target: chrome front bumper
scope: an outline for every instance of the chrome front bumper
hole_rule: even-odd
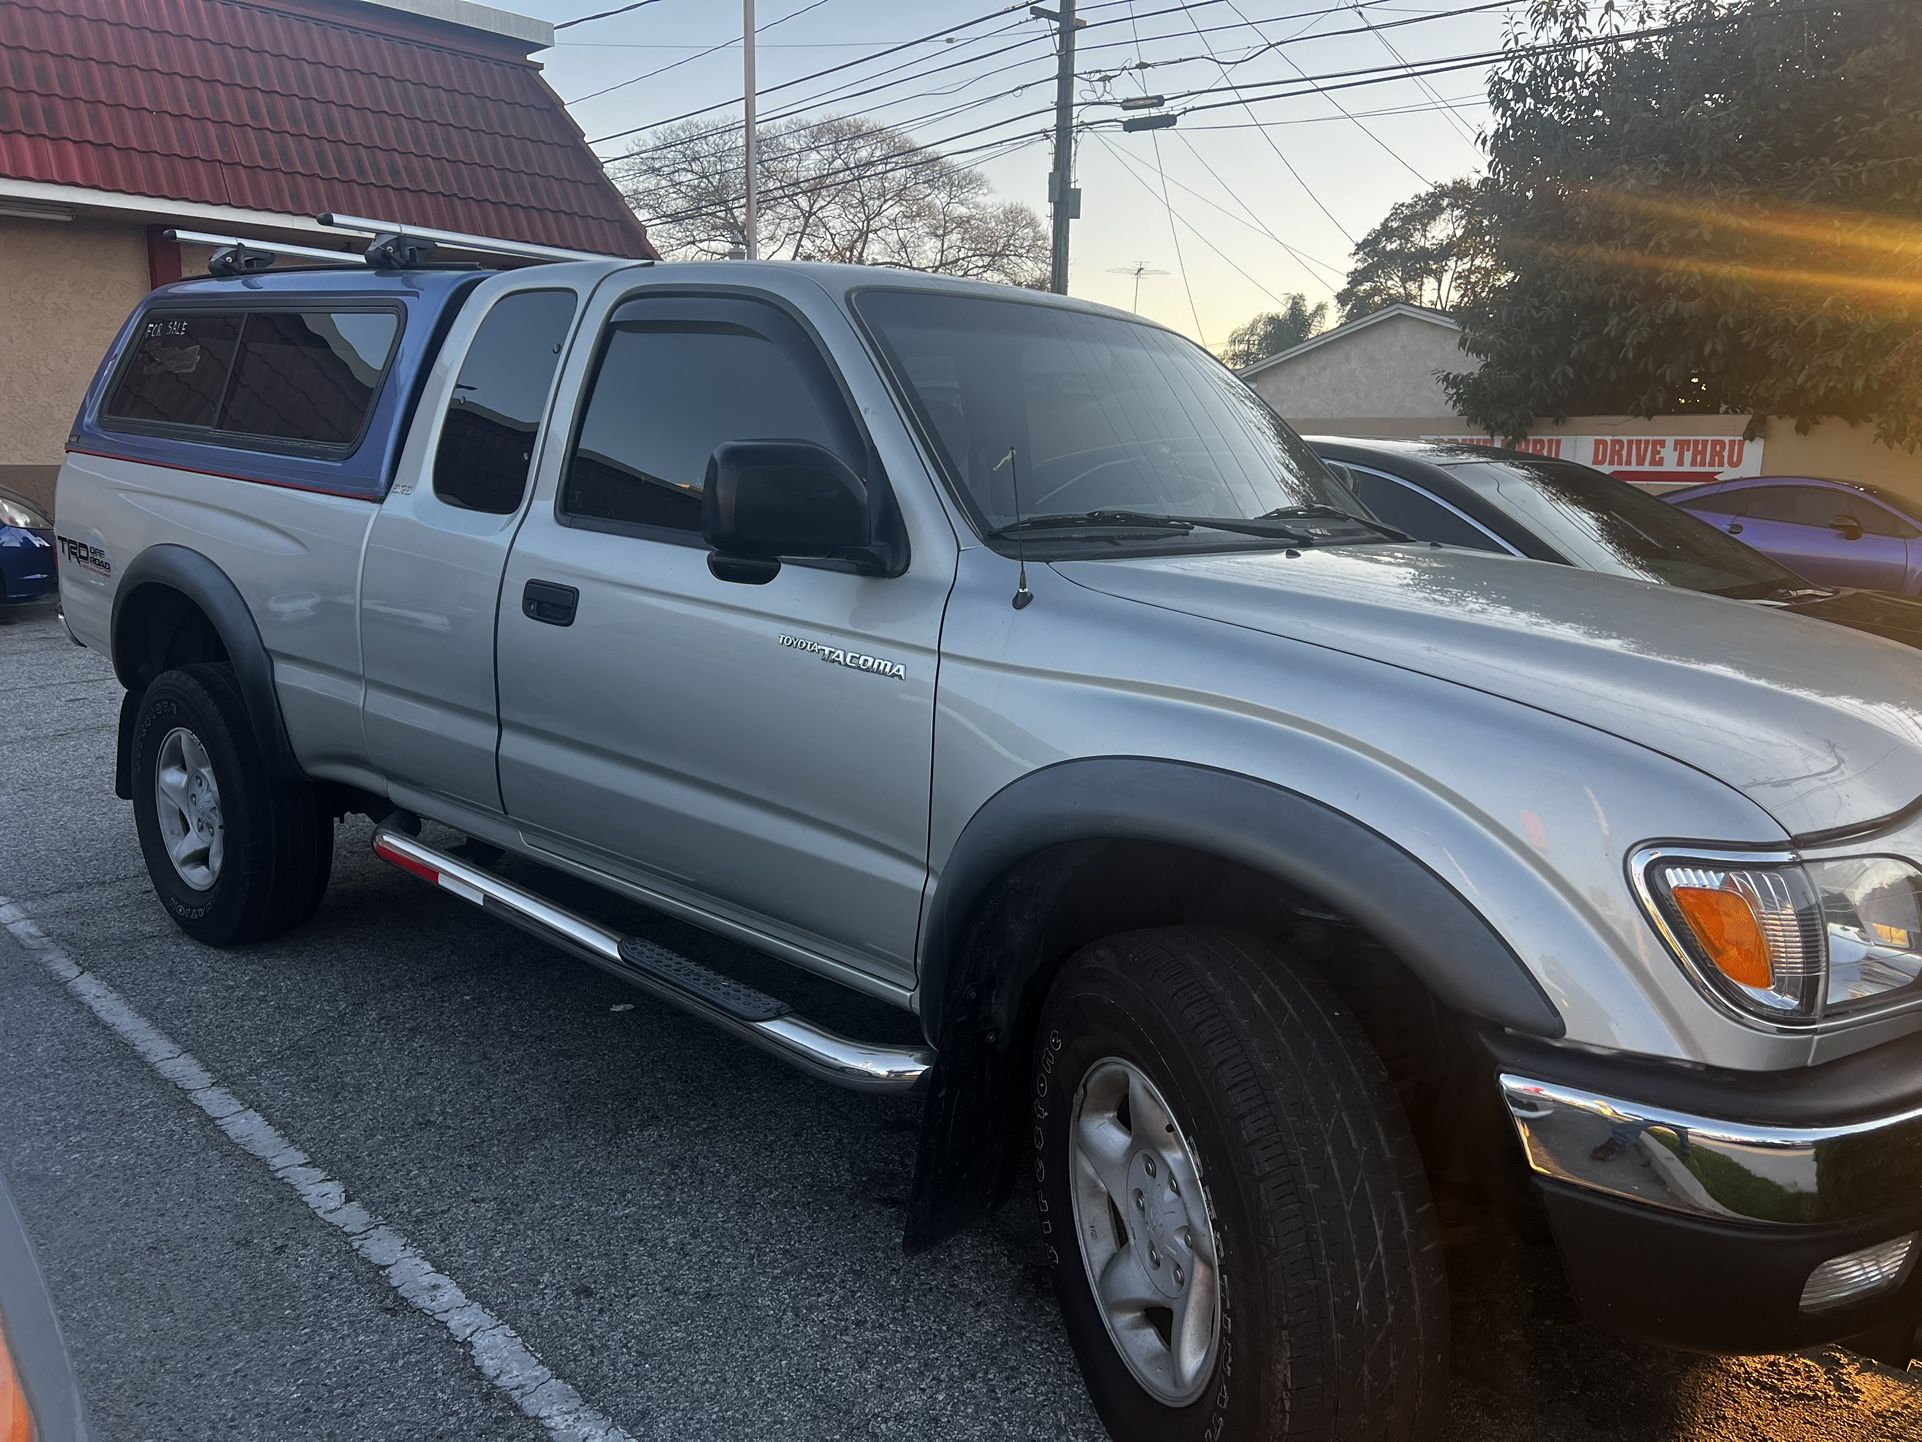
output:
[[[1922,1201],[1922,1106],[1844,1125],[1750,1126],[1683,1113],[1505,1072],[1498,1079],[1529,1164],[1536,1175],[1610,1198],[1714,1221],[1784,1225],[1851,1222],[1892,1213],[1913,1212]]]

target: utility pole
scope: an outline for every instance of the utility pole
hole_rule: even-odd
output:
[[[743,219],[743,245],[746,260],[758,260],[757,227],[756,45],[755,0],[743,0],[744,12],[743,64],[745,193]]]
[[[1060,295],[1068,292],[1069,224],[1079,213],[1079,191],[1072,186],[1073,132],[1076,32],[1081,23],[1075,18],[1075,0],[1059,0],[1059,11],[1052,11],[1038,5],[1030,5],[1030,14],[1056,24],[1058,57],[1052,168],[1049,186],[1052,220],[1050,290]]]

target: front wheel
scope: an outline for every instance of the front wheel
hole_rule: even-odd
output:
[[[1254,938],[1206,928],[1174,928],[1106,938],[1069,959],[1043,1004],[1032,1097],[1038,1205],[1066,1326],[1099,1415],[1118,1442],[1235,1442],[1284,1438],[1318,1442],[1406,1442],[1430,1431],[1445,1378],[1446,1298],[1439,1242],[1420,1159],[1382,1065],[1332,992]]]
[[[132,779],[136,829],[155,892],[180,929],[206,944],[224,946],[265,939],[306,921],[321,901],[331,870],[333,822],[316,785],[274,777],[229,666],[198,664],[164,672],[143,694],[132,737]]]

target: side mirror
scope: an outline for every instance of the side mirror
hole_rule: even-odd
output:
[[[709,568],[721,579],[760,583],[777,575],[781,560],[837,558],[876,561],[874,507],[867,484],[834,453],[813,442],[781,440],[723,442],[712,454],[706,472],[702,502],[703,536],[714,551]],[[878,563],[860,569],[883,569]]]
[[[1353,473],[1346,464],[1332,460],[1324,459],[1322,463],[1341,485],[1352,493],[1356,490]]]
[[[1851,541],[1860,539],[1864,533],[1864,529],[1858,518],[1845,513],[1836,516],[1829,524],[1830,528]]]

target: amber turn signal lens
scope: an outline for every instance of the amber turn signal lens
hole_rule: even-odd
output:
[[[1708,957],[1725,976],[1741,985],[1763,991],[1774,985],[1768,942],[1757,916],[1744,896],[1729,890],[1679,886],[1671,892],[1672,901]]]
[[[8,1351],[4,1330],[0,1327],[0,1442],[34,1442],[36,1429],[12,1359]]]

